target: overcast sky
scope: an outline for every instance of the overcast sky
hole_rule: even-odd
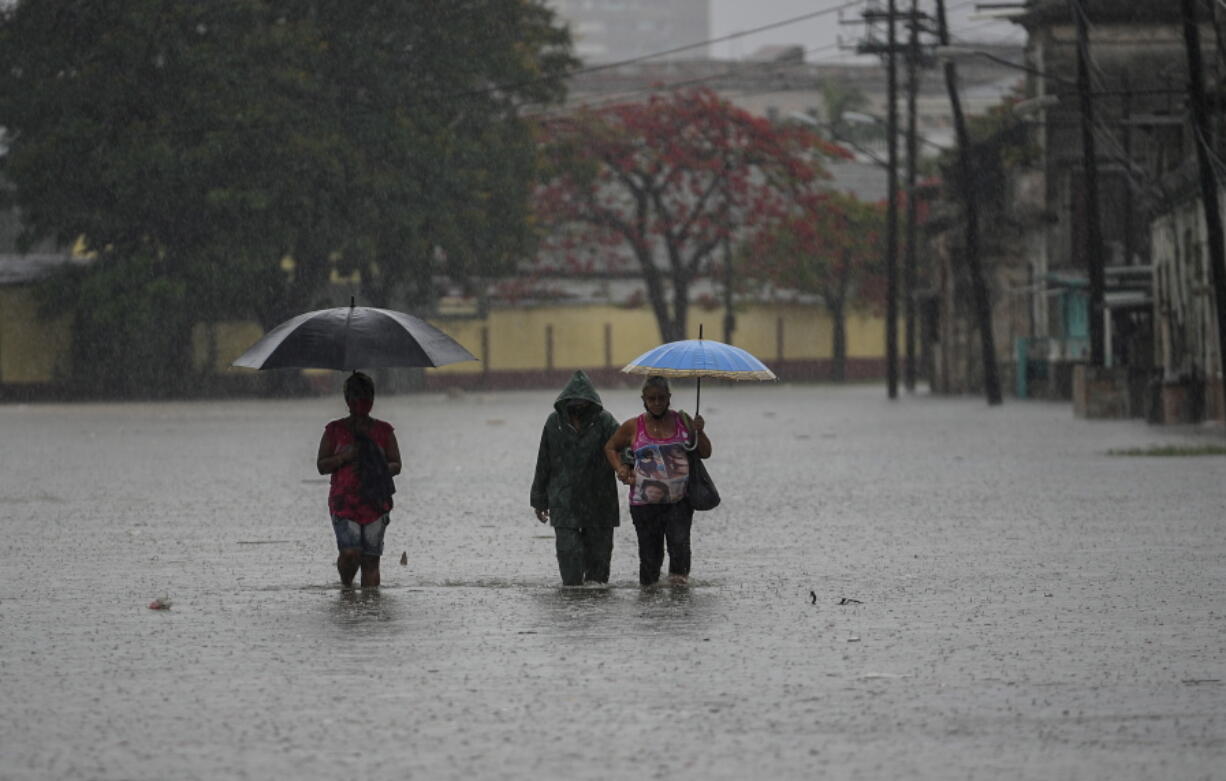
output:
[[[713,45],[711,55],[718,59],[742,59],[763,46],[778,44],[796,44],[805,47],[807,61],[814,62],[845,60],[854,56],[836,47],[839,35],[847,45],[863,35],[864,25],[840,25],[838,13],[826,15]],[[844,5],[848,0],[711,0],[711,37],[716,38],[800,16]],[[963,41],[988,42],[1022,41],[1024,37],[1020,27],[1005,21],[976,19],[975,0],[946,0],[952,36]],[[843,12],[844,20],[859,20],[858,8],[854,7]],[[921,0],[920,8],[931,13],[935,7],[933,0]],[[909,7],[909,0],[898,0],[899,7]]]

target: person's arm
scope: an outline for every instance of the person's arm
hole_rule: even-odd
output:
[[[327,428],[321,438],[317,456],[317,468],[320,475],[330,474],[351,461],[356,457],[356,451],[352,445],[347,447],[338,453],[333,453],[335,446]]]
[[[390,474],[393,476],[400,474],[402,466],[401,457],[397,439],[394,432],[389,432],[387,446],[384,452]]]
[[[621,451],[630,446],[633,440],[636,421],[632,418],[621,425],[604,445],[604,452],[607,460],[613,468],[619,480],[628,485],[634,485],[635,479],[633,468],[621,462]]]
[[[550,462],[548,442],[548,431],[549,425],[548,420],[542,431],[532,486],[530,492],[530,503],[539,521],[544,522],[549,520],[548,486],[550,475]]]

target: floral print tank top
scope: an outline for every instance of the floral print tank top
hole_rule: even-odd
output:
[[[671,409],[668,414],[672,419],[674,428],[670,436],[660,439],[650,437],[646,427],[646,413],[640,414],[637,419],[635,434],[632,445],[634,460],[635,483],[630,489],[629,500],[631,505],[668,504],[677,502],[684,498],[689,469],[689,462],[685,445],[689,437],[689,432],[679,414]]]

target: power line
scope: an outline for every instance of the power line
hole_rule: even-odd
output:
[[[402,109],[425,105],[436,105],[467,99],[486,96],[546,83],[567,81],[579,76],[611,70],[763,32],[834,14],[864,4],[868,0],[847,0],[831,7],[770,23],[753,28],[627,59],[577,68],[560,74],[504,83],[425,98],[404,104]],[[268,129],[299,122],[287,119],[267,122],[237,122],[230,125],[180,130],[159,129],[133,132],[134,136],[154,137],[198,134],[204,132],[235,132]],[[660,84],[656,86],[624,91],[602,101],[596,108],[615,104],[616,95],[630,96],[683,88],[741,74],[744,70],[733,68],[716,74]],[[812,63],[802,62],[797,63],[761,62],[763,68],[797,67]],[[805,51],[805,55],[836,49],[839,43],[814,47]],[[349,117],[376,114],[378,109],[350,111]],[[539,101],[523,101],[521,107],[540,105]],[[964,0],[953,8],[966,6],[977,0]],[[761,92],[744,92],[749,96]],[[548,116],[543,112],[534,116]],[[962,30],[968,31],[982,25]]]
[[[781,20],[738,32],[618,61],[576,68],[560,74],[544,76],[512,82],[508,82],[421,99],[404,104],[402,108],[408,109],[425,105],[436,105],[461,100],[482,97],[542,84],[562,82],[582,75],[610,70],[651,60],[766,31],[833,14],[863,4],[867,0],[847,0],[829,8]],[[135,136],[151,137],[199,134],[203,132],[227,132],[250,131],[274,128],[299,122],[288,119],[258,123],[237,122],[229,125],[183,130],[158,129],[131,133]],[[348,116],[374,115],[378,110],[372,109],[367,111],[351,111]],[[524,101],[521,106],[539,105],[540,101]]]
[[[759,75],[755,71],[782,70],[816,64],[807,62],[788,62],[766,61],[734,66],[715,73],[703,76],[658,83],[652,85],[624,90],[600,96],[597,101],[582,103],[584,108],[597,110],[622,103],[625,99],[639,95],[660,93],[692,87],[726,78],[749,75]],[[806,55],[837,48],[838,44],[827,44],[809,49],[802,52]],[[552,114],[565,114],[575,110],[575,107],[562,106],[554,110]],[[776,90],[763,90],[756,92],[741,92],[746,95],[759,94]]]
[[[713,44],[795,24],[804,21],[840,12],[848,8],[863,4],[867,0],[848,0],[836,6],[767,24],[755,28],[647,54],[623,60],[578,68],[556,76],[546,76],[456,93],[424,101],[435,103],[452,99],[475,97],[494,94],[510,89],[517,89],[534,85],[570,79],[579,76],[619,68],[678,53],[708,46]]]
[[[726,78],[753,74],[749,69],[778,70],[814,65],[838,65],[845,64],[843,60],[833,59],[812,61],[807,59],[808,55],[839,48],[839,43],[823,45],[804,50],[802,54],[807,58],[802,61],[778,62],[774,61],[738,65],[712,74],[672,81],[658,82],[653,85],[623,90],[600,96],[595,102],[584,102],[583,107],[597,110],[615,105],[635,96],[665,92],[696,86]],[[532,116],[559,116],[573,111],[574,107],[560,106]],[[764,94],[778,90],[765,89],[761,90],[743,90],[736,93],[745,96]],[[1022,67],[1008,60],[988,55],[988,57],[1010,67],[1017,68]],[[971,27],[963,28],[958,32],[964,33],[983,27],[982,23]],[[953,8],[963,7],[977,0],[967,0]],[[924,139],[924,143],[932,143]]]
[[[704,47],[714,44],[771,30],[839,12],[848,8],[863,4],[867,0],[849,0],[836,6],[753,28],[698,42],[614,62],[601,64],[578,69],[562,77],[567,78],[621,67],[682,52]]]
[[[1203,145],[1209,159],[1217,173],[1217,179],[1220,181],[1226,180],[1226,162],[1213,150],[1211,142],[1206,139],[1199,127],[1194,127],[1195,132],[1199,143]]]
[[[1085,47],[1085,56],[1094,73],[1099,77],[1100,85],[1105,87],[1108,80],[1106,73],[1092,55],[1090,41],[1096,31],[1096,27],[1091,21],[1089,14],[1081,0],[1067,0],[1073,8],[1073,12],[1083,18],[1087,33],[1087,41]]]

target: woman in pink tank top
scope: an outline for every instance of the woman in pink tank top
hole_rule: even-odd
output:
[[[645,586],[655,584],[659,579],[666,545],[669,559],[669,580],[674,586],[688,583],[691,556],[690,535],[693,512],[685,494],[689,470],[688,450],[696,447],[699,456],[705,459],[711,455],[711,444],[704,430],[706,424],[701,416],[693,418],[669,409],[671,395],[667,378],[652,375],[644,383],[641,394],[646,412],[624,422],[605,445],[605,454],[620,480],[629,486],[630,510],[638,538],[640,565],[640,583]],[[633,466],[623,462],[621,454],[628,448],[633,454]]]

